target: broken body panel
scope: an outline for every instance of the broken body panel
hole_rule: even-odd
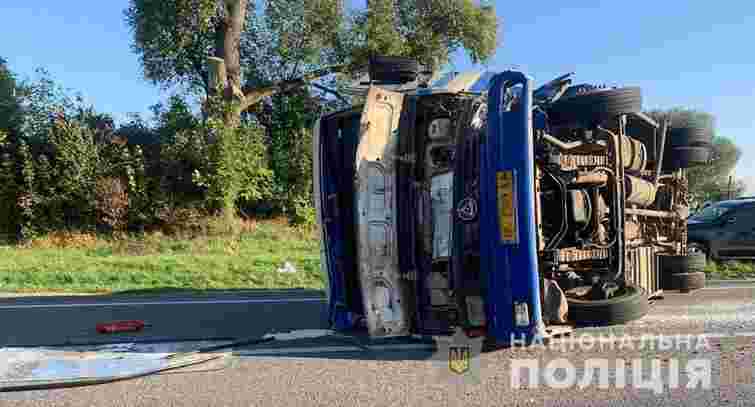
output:
[[[404,94],[387,91],[373,86],[368,93],[367,102],[362,114],[359,142],[356,153],[356,187],[357,261],[368,332],[372,337],[409,335],[408,313],[404,307],[408,302],[404,287],[406,280],[399,274],[397,225],[396,220],[397,204],[395,182],[397,178],[394,158],[398,147],[398,127]]]

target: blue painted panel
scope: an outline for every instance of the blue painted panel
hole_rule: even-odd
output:
[[[349,250],[347,243],[351,238],[347,228],[349,222],[353,223],[353,215],[349,213],[335,200],[328,197],[337,197],[353,184],[353,179],[348,175],[353,173],[353,156],[359,137],[359,120],[349,120],[347,125],[339,131],[337,120],[330,120],[334,115],[321,119],[320,148],[321,177],[320,190],[321,207],[324,217],[331,218],[322,225],[326,234],[325,242],[328,259],[329,320],[333,329],[342,330],[352,329],[361,310],[362,299],[360,290],[349,287],[346,281],[348,270],[354,261],[353,249]],[[350,294],[355,299],[349,300]],[[358,310],[354,303],[359,304]]]
[[[481,226],[481,265],[486,285],[485,295],[489,334],[502,344],[510,342],[512,338],[530,340],[539,333],[542,326],[537,259],[535,212],[533,133],[532,128],[532,80],[519,72],[507,71],[494,76],[491,81],[488,100],[488,133],[481,146],[481,200],[480,204]],[[498,188],[497,184],[505,185],[509,181],[513,182],[513,207],[500,208],[499,204],[507,198],[502,194],[506,188]],[[503,102],[508,89],[521,87],[517,92],[510,92],[519,96],[519,102],[507,111]],[[529,318],[525,321],[517,321],[516,306],[525,307]],[[511,221],[509,229],[502,228],[502,219],[508,216]]]

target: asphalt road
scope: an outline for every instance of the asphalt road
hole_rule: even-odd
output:
[[[430,405],[535,405],[539,406],[588,405],[598,406],[733,405],[749,406],[755,404],[755,388],[753,384],[753,339],[755,332],[755,289],[751,287],[698,290],[691,294],[667,294],[663,300],[655,302],[646,317],[622,327],[607,329],[586,328],[542,346],[505,349],[483,354],[479,357],[479,370],[473,373],[480,381],[450,374],[447,360],[435,359],[436,351],[421,343],[387,343],[372,347],[344,337],[308,339],[237,350],[234,356],[213,365],[199,367],[189,372],[177,372],[87,388],[0,394],[0,406],[259,406],[292,405],[363,406]],[[577,384],[560,388],[568,368],[535,381],[512,382],[513,365],[528,361],[544,366],[576,366]],[[710,386],[701,382],[693,389],[683,389],[695,378],[693,374],[678,374],[681,388],[672,385],[671,365],[679,362],[681,372],[690,360],[709,362]],[[594,380],[582,381],[590,364],[589,360],[608,360],[608,369],[597,370]],[[651,359],[658,359],[662,375],[652,380]],[[600,346],[587,347],[583,335],[599,339]],[[609,386],[602,386],[598,372],[608,372]],[[664,386],[656,393],[649,384],[660,381]],[[295,318],[294,315],[278,314],[277,319]],[[626,385],[618,385],[622,371]],[[641,360],[638,370],[632,367],[635,360]],[[618,369],[620,359],[629,367]],[[288,309],[297,313],[306,307]]]
[[[260,336],[273,331],[285,331],[293,329],[312,329],[324,327],[326,317],[325,300],[322,292],[313,290],[242,290],[217,292],[205,294],[185,294],[91,296],[0,298],[0,346],[47,346],[69,344],[97,344],[121,342],[159,341],[218,340]],[[103,335],[96,332],[95,324],[118,320],[143,320],[150,325],[144,331],[133,334]]]

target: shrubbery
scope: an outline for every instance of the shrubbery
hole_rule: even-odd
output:
[[[270,163],[275,179],[274,186],[276,190],[272,201],[278,211],[286,214],[294,224],[313,224],[315,220],[315,213],[312,200],[312,190],[313,186],[312,171],[313,160],[312,153],[312,127],[323,106],[315,106],[307,92],[302,91],[287,95],[276,95],[272,100],[271,118],[267,133],[267,140]]]
[[[244,120],[237,126],[224,126],[221,121],[194,115],[186,102],[178,97],[171,98],[166,106],[154,106],[155,122],[149,125],[137,117],[117,128],[109,117],[96,112],[81,101],[56,95],[52,81],[35,84],[36,99],[27,100],[26,106],[36,121],[0,133],[0,233],[13,239],[26,240],[40,233],[70,230],[108,232],[159,229],[169,233],[207,231],[207,219],[213,219],[214,230],[220,224],[233,225],[227,220],[239,214],[250,216],[285,214],[293,224],[310,224],[315,222],[311,199],[311,117],[296,113],[303,110],[297,98],[280,98],[275,109],[275,126],[263,127],[254,120]]]

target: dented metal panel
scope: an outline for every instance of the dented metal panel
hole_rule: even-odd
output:
[[[368,331],[371,336],[396,336],[409,334],[409,318],[405,305],[409,303],[405,296],[404,282],[400,277],[398,265],[395,182],[395,160],[398,137],[399,116],[403,101],[402,94],[371,87],[362,115],[360,143],[356,154],[357,182],[356,194],[357,212],[357,252],[359,268],[359,278],[363,295]]]

